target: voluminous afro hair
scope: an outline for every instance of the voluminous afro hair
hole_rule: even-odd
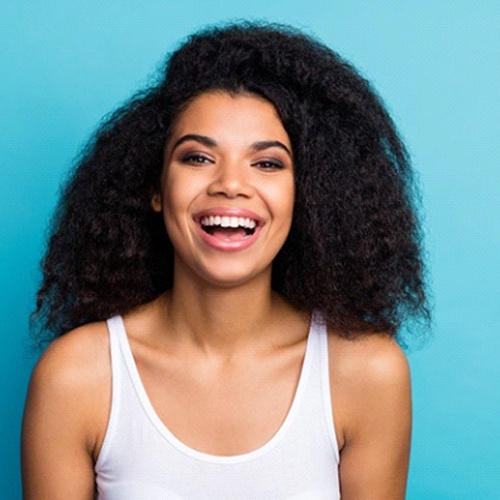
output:
[[[54,336],[85,323],[124,313],[155,298],[172,286],[173,251],[160,214],[153,212],[150,203],[162,171],[163,149],[174,120],[192,98],[206,91],[257,94],[274,104],[293,145],[296,193],[293,223],[288,239],[273,263],[273,288],[301,310],[318,311],[340,335],[348,336],[383,331],[395,335],[408,317],[427,318],[420,231],[415,209],[415,185],[407,154],[392,121],[375,92],[350,64],[324,45],[290,27],[248,23],[211,28],[193,35],[168,59],[160,83],[132,98],[102,125],[84,151],[64,191],[52,225],[52,232],[43,264],[43,282],[38,293],[33,321]]]

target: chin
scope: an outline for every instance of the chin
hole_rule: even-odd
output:
[[[269,267],[263,270],[239,270],[227,263],[225,266],[221,266],[220,272],[216,272],[213,268],[208,272],[203,272],[197,273],[200,280],[210,286],[229,289],[246,285],[269,282],[269,287],[271,280],[271,271]]]
[[[205,280],[207,284],[215,287],[227,289],[236,288],[255,283],[255,284],[263,278],[259,275],[253,276],[235,276],[233,275],[229,276],[212,276]]]

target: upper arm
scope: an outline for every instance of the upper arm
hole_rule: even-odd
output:
[[[336,385],[339,393],[337,397],[332,393],[336,409],[340,414],[339,420],[343,439],[343,445],[340,456],[340,480],[343,499],[384,500],[395,500],[404,499],[408,469],[411,434],[411,393],[409,367],[405,356],[395,342],[385,336],[361,341],[349,354],[342,373],[337,375]],[[338,388],[338,380],[342,381],[342,388]]]
[[[101,382],[101,389],[106,388],[107,378],[100,367],[102,355],[94,356],[91,362],[83,356],[94,350],[82,336],[66,334],[70,337],[58,339],[44,354],[34,370],[29,387],[24,416],[22,438],[22,465],[24,498],[40,500],[47,499],[54,500],[61,499],[84,500],[94,499],[93,452],[101,425],[98,412],[92,409],[101,403],[99,394],[106,394],[107,391],[96,391],[98,378],[105,378]],[[96,374],[90,371],[96,367]]]

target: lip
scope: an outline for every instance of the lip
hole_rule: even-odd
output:
[[[260,216],[251,210],[235,207],[218,206],[203,210],[195,214],[193,218],[198,233],[204,242],[209,246],[214,249],[221,251],[231,252],[244,250],[253,245],[258,238],[262,229],[265,224],[265,220]],[[208,216],[218,216],[229,216],[245,218],[249,218],[256,221],[257,225],[253,234],[248,236],[241,240],[235,241],[224,241],[209,234],[202,229],[201,224],[201,218]]]
[[[202,217],[209,216],[232,216],[236,217],[249,218],[255,220],[258,224],[258,226],[262,226],[265,222],[263,218],[254,212],[246,209],[235,207],[218,206],[203,210],[195,214],[194,218],[195,222],[199,223]]]

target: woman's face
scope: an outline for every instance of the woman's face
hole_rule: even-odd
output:
[[[272,104],[252,94],[233,95],[221,92],[208,92],[193,99],[177,119],[165,148],[161,192],[153,196],[152,207],[163,214],[167,230],[175,251],[175,278],[179,278],[179,272],[188,272],[209,283],[225,286],[233,286],[247,282],[258,276],[270,275],[272,261],[285,241],[291,225],[294,200],[294,178],[292,150],[290,140]]]

